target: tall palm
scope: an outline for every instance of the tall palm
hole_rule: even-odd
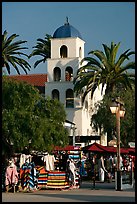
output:
[[[47,33],[44,39],[37,39],[37,45],[33,47],[34,49],[30,55],[29,56],[30,59],[32,56],[40,56],[43,58],[39,60],[38,60],[34,63],[34,67],[35,69],[37,65],[42,62],[43,62],[44,64],[48,57],[49,59],[51,55],[51,40],[52,36],[48,34]]]
[[[13,34],[9,37],[7,37],[8,34],[6,30],[5,30],[2,36],[2,68],[6,68],[8,72],[9,75],[11,69],[10,64],[14,67],[18,74],[20,74],[20,72],[18,66],[20,66],[24,71],[27,75],[27,70],[30,70],[30,66],[31,67],[27,61],[22,58],[18,57],[19,56],[24,56],[28,57],[28,55],[20,51],[24,49],[29,49],[26,47],[21,47],[21,43],[22,44],[28,41],[23,41],[21,40],[13,42],[15,39],[15,38],[19,36],[20,35]]]
[[[78,94],[83,93],[83,101],[88,93],[91,92],[91,99],[93,96],[94,92],[99,85],[102,84],[102,88],[101,91],[103,91],[105,87],[105,94],[115,91],[116,87],[122,85],[126,90],[129,86],[129,88],[132,89],[132,84],[136,83],[135,82],[135,75],[132,71],[132,69],[135,69],[135,62],[129,62],[125,65],[125,60],[129,60],[129,56],[135,54],[135,52],[129,49],[122,53],[116,61],[116,58],[117,54],[120,43],[116,44],[115,45],[112,41],[110,47],[104,44],[102,44],[104,49],[104,52],[97,50],[91,51],[87,54],[91,54],[94,56],[92,57],[86,57],[82,59],[81,63],[86,62],[87,64],[83,66],[78,69],[76,77],[74,79],[74,91]]]

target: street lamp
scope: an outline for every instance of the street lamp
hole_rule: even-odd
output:
[[[117,191],[120,191],[121,189],[121,176],[120,161],[120,117],[124,117],[125,112],[124,103],[120,101],[120,98],[119,97],[115,99],[112,99],[112,103],[110,109],[112,113],[112,114],[116,114],[116,125],[117,141]]]

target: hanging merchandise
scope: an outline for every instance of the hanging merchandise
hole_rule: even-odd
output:
[[[62,189],[69,188],[69,184],[67,180],[67,177],[66,172],[62,171],[49,171],[48,173],[48,177],[47,188]]]
[[[9,164],[7,168],[6,169],[5,178],[5,182],[6,190],[7,192],[11,190],[13,191],[11,192],[15,192],[16,191],[16,187],[18,183],[18,175],[17,168],[13,161],[14,160],[9,160]]]
[[[45,168],[47,171],[54,170],[54,165],[55,159],[54,155],[52,155],[46,154],[48,155],[44,156],[41,158],[44,163],[45,167]]]
[[[45,189],[47,186],[48,175],[48,171],[46,171],[44,166],[36,166],[36,168],[38,172],[38,189]]]
[[[27,158],[25,163],[23,164],[21,169],[20,170],[20,176],[21,182],[21,186],[24,191],[30,191],[37,190],[37,183],[38,183],[37,179],[38,175],[37,175],[38,173],[35,167],[35,166],[34,162],[29,162],[28,164],[28,158]]]

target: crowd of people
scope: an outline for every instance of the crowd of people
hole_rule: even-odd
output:
[[[93,154],[85,160],[85,168],[89,177],[95,177],[96,179],[97,180],[101,182],[107,181],[110,182],[113,180],[111,179],[115,179],[115,173],[117,170],[117,158],[116,154],[110,155],[109,154],[105,155],[99,153],[97,154]],[[127,155],[121,155],[120,158],[120,170],[123,171],[130,171],[135,172],[135,156]]]

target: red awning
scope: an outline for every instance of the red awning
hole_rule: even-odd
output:
[[[82,150],[86,150],[96,152],[105,152],[103,153],[107,152],[112,153],[117,153],[117,147],[109,146],[104,146],[100,144],[96,143],[94,143],[92,144],[82,148]],[[123,154],[128,154],[129,153],[129,149],[128,151],[129,147],[128,149],[124,148],[121,147],[120,149],[120,153]]]
[[[135,148],[129,147],[131,148],[126,148],[130,155],[135,155]]]
[[[130,152],[134,152],[135,154],[135,148],[128,148],[129,153]]]
[[[82,148],[82,150],[86,150],[96,152],[102,152],[106,151],[104,146],[101,145],[97,143],[94,143],[92,144]]]
[[[58,146],[56,146],[52,149],[56,151],[61,151],[62,149],[62,147]]]
[[[106,147],[106,150],[109,152],[113,153],[117,153],[117,147],[109,146],[110,147]],[[120,153],[123,154],[128,154],[129,152],[126,148],[122,148],[121,146],[120,151]]]
[[[80,150],[80,146],[66,145],[68,146],[63,147],[55,146],[54,149],[56,151],[69,151]]]
[[[80,150],[80,146],[78,146],[68,145],[64,147],[63,150],[66,151],[71,151],[74,150],[72,151],[76,150]]]

